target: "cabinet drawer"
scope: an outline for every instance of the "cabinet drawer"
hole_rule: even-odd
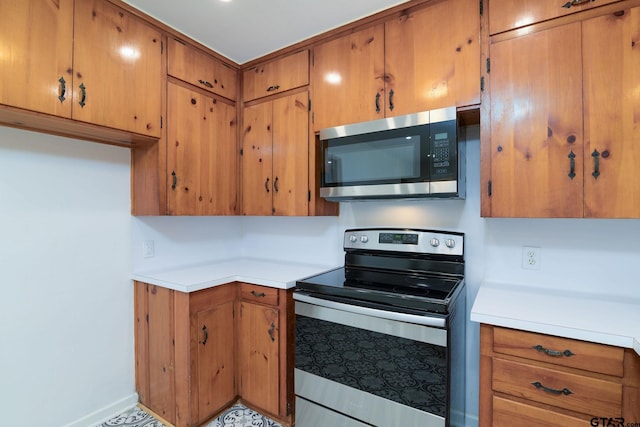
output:
[[[246,70],[243,75],[243,97],[244,101],[248,101],[303,86],[309,84],[309,50],[302,51],[277,60],[253,67]]]
[[[240,289],[240,293],[241,299],[270,305],[278,305],[278,289],[262,286],[249,284],[245,283],[241,283]]]
[[[609,414],[606,416],[621,416],[622,394],[622,385],[607,381],[585,376],[573,374],[553,369],[549,369],[501,359],[494,358],[493,365],[492,386],[493,390],[514,396],[586,414]]]
[[[572,0],[530,0],[526,1],[518,0],[491,0],[489,4],[489,22],[490,34],[494,34],[520,27],[578,12],[607,4],[614,3],[620,0],[588,0],[568,7],[572,2]]]
[[[223,96],[228,99],[235,100],[237,96],[237,76],[238,72],[234,68],[195,48],[187,45],[173,38],[169,38],[168,43],[168,74],[192,85],[216,94]]]
[[[624,352],[622,348],[587,342],[535,333],[519,331],[495,327],[494,332],[494,339],[493,348],[494,352],[516,356],[569,367],[621,377],[623,376],[623,364]]]
[[[589,425],[587,420],[574,417],[529,405],[494,396],[493,399],[493,427],[532,426],[561,427],[584,427]]]

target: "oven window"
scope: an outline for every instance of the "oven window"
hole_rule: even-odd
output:
[[[446,348],[438,346],[307,317],[296,315],[296,368],[307,372],[411,407],[445,417],[446,409],[447,369]]]

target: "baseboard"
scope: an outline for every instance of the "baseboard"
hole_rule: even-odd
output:
[[[77,427],[98,426],[106,421],[135,406],[138,402],[139,398],[137,393],[133,393],[133,394],[111,404],[62,427]]]

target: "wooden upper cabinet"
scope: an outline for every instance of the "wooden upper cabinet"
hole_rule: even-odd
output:
[[[304,91],[270,101],[259,103],[245,108],[242,147],[242,180],[243,214],[248,215],[277,215],[304,216],[308,215],[309,167],[309,133],[308,92]]]
[[[243,99],[245,102],[291,89],[304,86],[309,84],[309,50],[304,50],[297,53],[263,64],[245,70],[243,74]]]
[[[398,17],[383,23],[348,34],[315,47],[312,69],[313,111],[314,132],[329,127],[407,114],[444,107],[478,105],[480,101],[480,24],[479,3],[475,0],[447,0],[430,5],[408,10]]]
[[[311,75],[313,96],[312,108],[314,113],[313,126],[315,131],[334,126],[384,118],[385,99],[384,94],[384,24],[379,24],[324,43],[314,48],[314,57]]]
[[[44,0],[23,0],[3,3],[0,19],[2,53],[0,59],[2,78],[0,78],[0,103],[39,112],[70,118],[71,114],[73,82],[72,70],[73,46],[73,0],[62,0],[55,2]]]
[[[497,36],[500,40],[491,44],[490,100],[490,141],[482,145],[491,164],[483,169],[488,176],[483,187],[483,216],[508,217],[557,217],[640,218],[640,172],[637,166],[640,156],[640,119],[637,113],[640,97],[637,88],[640,84],[640,57],[637,53],[637,30],[640,23],[640,6],[623,8],[623,4],[613,4],[599,9],[600,15],[577,20],[546,29],[533,28],[531,33],[521,36],[508,34]],[[640,2],[626,2],[637,6]]]
[[[528,0],[524,1],[520,0],[489,0],[489,26],[490,34],[494,34],[567,15],[615,2],[620,0]]]
[[[584,152],[585,176],[585,217],[640,218],[640,110],[640,41],[638,37],[640,25],[640,7],[613,12],[584,22],[582,30],[583,37],[584,115],[585,148]]]
[[[437,3],[431,6],[407,13],[385,24],[385,54],[386,116],[394,116],[450,106],[465,106],[480,104],[480,25],[479,2],[475,0],[455,0]]]
[[[236,128],[237,130],[236,107],[227,101],[181,85],[168,83],[167,148],[168,210],[171,215],[232,215],[236,213],[237,191]]]
[[[513,217],[581,217],[583,202],[582,162],[584,141],[582,130],[582,84],[580,23],[576,23],[493,44],[491,48],[491,136],[490,140],[491,160],[491,215]]]
[[[72,114],[74,119],[156,137],[160,137],[161,73],[161,64],[162,52],[160,32],[132,15],[104,0],[84,0],[75,2],[74,36],[73,97],[74,101]]]
[[[237,96],[237,72],[234,68],[199,50],[169,36],[168,43],[168,74],[192,85],[224,97],[231,100],[236,100]]]

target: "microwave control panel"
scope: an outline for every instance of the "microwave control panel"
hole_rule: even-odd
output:
[[[448,122],[432,123],[430,126],[430,174],[432,180],[445,180],[456,179],[457,173],[457,144],[456,121],[446,121]]]

